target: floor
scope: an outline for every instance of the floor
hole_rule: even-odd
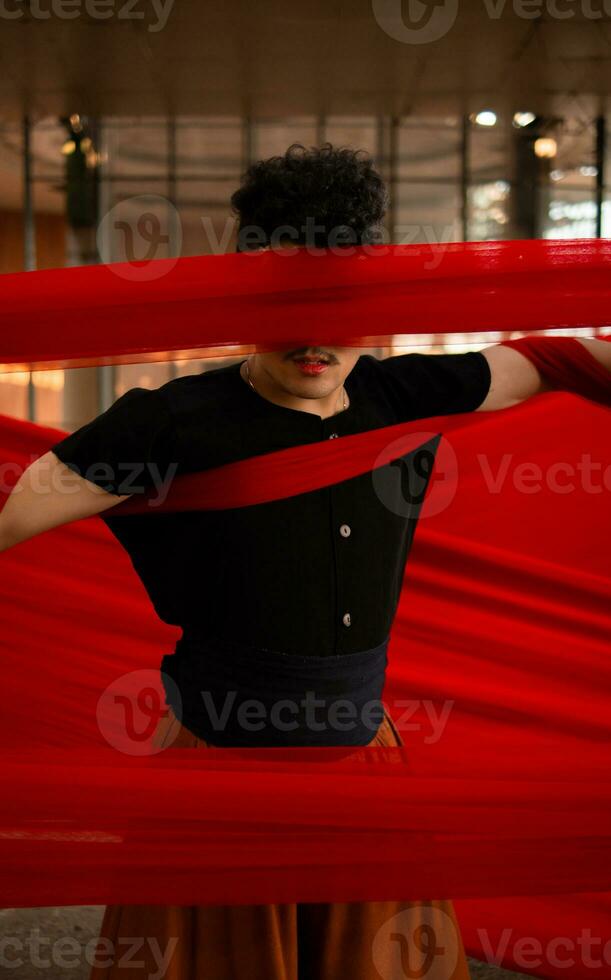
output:
[[[0,977],[18,980],[88,980],[91,957],[87,950],[94,948],[103,912],[104,906],[68,906],[55,908],[13,909],[0,909]],[[526,975],[503,970],[470,958],[469,963],[472,980],[518,980]]]

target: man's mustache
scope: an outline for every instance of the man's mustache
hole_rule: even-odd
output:
[[[284,357],[285,360],[293,359],[300,356],[323,357],[331,363],[339,363],[337,357],[330,352],[318,347],[306,347],[287,352]]]

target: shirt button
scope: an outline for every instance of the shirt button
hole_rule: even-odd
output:
[[[351,616],[349,612],[345,613],[342,619],[344,626],[349,627],[351,626]]]
[[[349,537],[351,533],[351,529],[349,525],[343,523],[340,527],[340,532],[341,536],[345,538]]]
[[[329,439],[339,438],[338,437],[338,433],[334,432],[329,435]]]

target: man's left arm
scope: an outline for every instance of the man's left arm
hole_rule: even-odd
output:
[[[534,395],[553,390],[575,391],[600,402],[600,389],[606,385],[604,370],[608,372],[609,395],[606,403],[611,404],[611,342],[589,338],[569,338],[582,345],[599,366],[595,389],[591,389],[583,379],[583,365],[575,358],[573,371],[570,351],[571,345],[566,343],[567,338],[546,337],[528,341],[532,346],[543,345],[553,353],[561,352],[562,371],[547,372],[543,360],[532,358],[513,347],[497,344],[482,349],[481,353],[485,356],[490,368],[491,382],[488,394],[476,411],[486,411],[506,408],[517,404]],[[560,379],[562,375],[567,380],[563,383]]]

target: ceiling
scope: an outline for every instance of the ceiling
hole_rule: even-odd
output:
[[[427,0],[225,0],[109,0],[7,0],[0,22],[0,119],[17,119],[26,112],[36,117],[77,112],[92,115],[200,114],[275,116],[302,114],[453,114],[492,105],[501,112],[525,108],[544,114],[595,114],[606,108],[611,82],[611,19],[602,0]],[[95,12],[112,15],[106,20],[91,16]]]

